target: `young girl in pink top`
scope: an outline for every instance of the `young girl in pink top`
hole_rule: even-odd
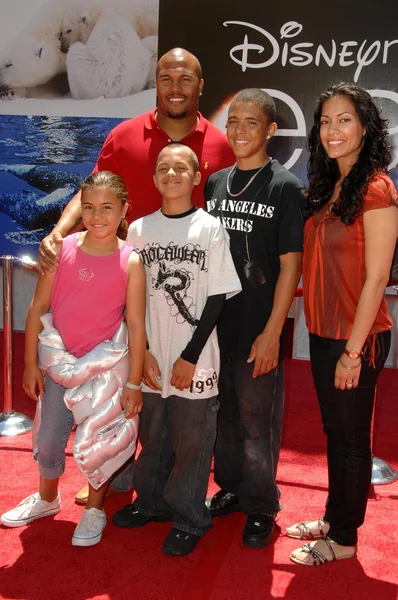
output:
[[[141,380],[146,343],[145,326],[145,278],[143,265],[137,254],[118,235],[126,234],[127,191],[121,178],[108,171],[93,173],[82,186],[82,220],[86,231],[71,235],[58,245],[59,264],[57,270],[40,276],[27,316],[26,329],[25,368],[23,379],[24,390],[33,399],[38,400],[42,395],[40,428],[38,433],[36,457],[39,465],[40,481],[39,492],[28,497],[15,508],[2,515],[1,522],[10,528],[25,525],[39,518],[57,513],[60,509],[59,478],[64,469],[66,445],[74,423],[71,405],[82,413],[95,412],[89,427],[85,429],[80,449],[76,455],[77,430],[75,442],[75,456],[83,473],[89,472],[96,488],[89,486],[89,498],[82,517],[73,535],[72,545],[90,546],[99,542],[106,523],[103,501],[108,483],[103,478],[109,475],[109,462],[120,461],[120,454],[133,453],[132,422],[125,420],[136,416],[142,409]],[[86,360],[80,371],[89,371],[88,381],[79,397],[79,387],[74,387],[75,367]],[[51,359],[44,378],[41,367],[43,350]],[[63,386],[53,381],[52,372],[61,369]],[[105,424],[103,437],[98,436],[98,423]],[[124,317],[127,323],[129,354],[127,358],[127,335],[121,335],[125,330]],[[38,335],[41,339],[40,367],[38,363]],[[107,435],[117,423],[119,434]],[[54,345],[54,333],[59,336],[61,347]],[[109,404],[101,403],[109,390]],[[46,325],[49,321],[52,326],[46,337]],[[87,396],[93,395],[87,412]],[[98,456],[102,452],[103,460],[98,463]],[[119,342],[122,338],[126,340],[125,347]],[[107,470],[102,468],[104,463],[108,464]],[[84,428],[84,419],[79,427]]]

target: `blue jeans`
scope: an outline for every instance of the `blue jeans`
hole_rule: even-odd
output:
[[[310,334],[310,353],[312,372],[320,407],[324,431],[327,436],[327,447],[329,491],[324,519],[330,523],[329,536],[338,544],[350,546],[357,544],[357,530],[364,522],[371,479],[371,427],[376,383],[389,352],[391,331],[377,334],[380,351],[375,360],[376,368],[372,367],[367,361],[363,359],[358,387],[350,390],[339,390],[334,387],[334,377],[336,364],[346,345],[346,340],[329,339]]]
[[[68,440],[73,427],[74,421],[72,413],[66,406],[64,402],[64,398],[65,388],[55,383],[47,376],[45,378],[45,390],[42,399],[41,418],[40,427],[37,440],[37,447],[38,451],[36,456],[39,466],[39,472],[41,477],[49,479],[54,479],[58,478],[63,474],[65,466],[65,451]]]
[[[175,528],[202,537],[212,525],[210,514],[205,505],[206,496],[216,433],[217,412],[220,407],[216,396],[208,399],[192,400],[173,395],[165,399],[155,393],[143,393],[143,409],[140,416],[139,438],[142,445],[142,450],[135,463],[134,484],[137,495],[134,505],[138,510],[149,517],[171,512]]]
[[[280,359],[277,368],[262,376],[253,379],[253,364],[226,354],[222,354],[219,387],[220,410],[218,419],[217,436],[215,448],[215,481],[222,489],[237,494],[242,510],[249,515],[261,513],[273,516],[280,510],[279,499],[280,493],[275,481],[280,451],[284,396],[283,363]]]

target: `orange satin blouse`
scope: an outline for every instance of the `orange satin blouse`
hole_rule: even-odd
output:
[[[304,231],[303,282],[304,312],[309,331],[322,337],[333,339],[348,339],[351,332],[360,295],[366,278],[365,257],[365,246],[363,222],[363,213],[370,210],[398,206],[398,195],[392,180],[383,172],[377,172],[370,182],[364,200],[362,212],[351,225],[345,225],[339,217],[327,213],[327,204],[320,211],[307,220]],[[386,301],[383,299],[369,335],[392,329],[392,321],[388,313]]]

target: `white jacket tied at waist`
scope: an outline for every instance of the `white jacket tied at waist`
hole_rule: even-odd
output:
[[[111,340],[103,341],[81,358],[77,358],[67,352],[59,334],[52,324],[52,316],[49,312],[41,318],[43,329],[39,336],[39,363],[42,368],[54,382],[66,388],[64,399],[66,406],[72,411],[77,428],[75,438],[73,454],[77,464],[85,477],[94,489],[98,489],[118,469],[132,456],[135,450],[138,430],[138,415],[128,420],[124,416],[120,401],[123,387],[129,375],[128,333],[126,323],[122,322]]]

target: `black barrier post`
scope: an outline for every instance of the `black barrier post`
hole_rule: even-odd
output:
[[[26,415],[13,411],[12,390],[12,335],[13,331],[12,320],[12,271],[13,263],[17,262],[30,269],[36,270],[36,264],[28,257],[17,258],[12,256],[2,256],[3,272],[3,318],[4,340],[4,412],[0,414],[0,436],[14,436],[28,432],[32,429],[32,421]]]

